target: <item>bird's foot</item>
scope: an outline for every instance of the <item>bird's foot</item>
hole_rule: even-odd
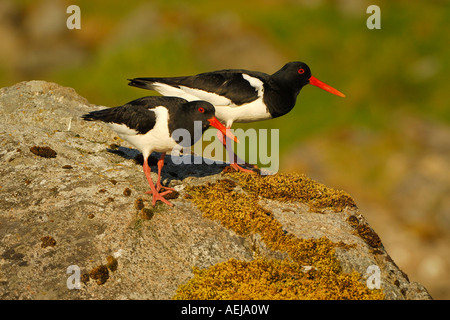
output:
[[[255,174],[259,172],[261,170],[255,165],[249,165],[253,168],[250,169],[247,169],[241,166],[240,166],[236,163],[231,163],[230,166],[231,167],[236,171],[241,172],[243,172]]]
[[[164,194],[165,195],[172,192],[172,190],[167,190],[169,191],[164,191],[160,193],[158,192],[150,191],[144,192],[147,194],[152,194],[152,206],[155,206],[157,200],[159,200],[166,204],[170,206],[172,206],[174,205],[164,198]]]
[[[164,191],[171,191],[167,193],[169,193],[175,191],[175,189],[173,188],[162,186],[162,185],[157,183],[156,185],[156,189],[158,192],[162,189]]]

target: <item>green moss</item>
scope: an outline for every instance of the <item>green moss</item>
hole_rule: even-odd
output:
[[[269,260],[261,257],[249,262],[240,261],[233,259],[213,266],[204,270],[194,269],[194,277],[186,284],[179,287],[173,299],[383,299],[382,290],[370,290],[359,281],[359,274],[355,272],[348,274],[343,273],[335,254],[335,246],[341,246],[324,237],[317,239],[300,239],[284,232],[281,224],[267,211],[258,204],[259,196],[265,196],[274,199],[291,200],[287,195],[289,186],[295,185],[298,189],[303,183],[310,191],[293,190],[290,194],[320,208],[331,206],[342,209],[345,205],[355,205],[349,196],[325,187],[299,175],[282,175],[273,178],[239,173],[229,175],[239,180],[242,187],[246,192],[235,190],[236,183],[228,179],[221,180],[216,183],[188,188],[191,201],[202,211],[205,217],[219,221],[226,227],[243,236],[259,234],[266,245],[271,249],[288,253],[289,258],[285,260]],[[324,195],[328,195],[334,200],[326,200]]]

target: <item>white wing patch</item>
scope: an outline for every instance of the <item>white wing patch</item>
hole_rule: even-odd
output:
[[[185,86],[175,87],[166,84],[155,82],[153,85],[154,90],[165,96],[175,96],[183,98],[189,101],[203,100],[209,102],[214,105],[218,105],[227,106],[232,104],[231,100],[227,98],[214,93],[209,92],[199,89],[190,88]]]
[[[153,89],[159,93],[165,96],[174,96],[179,97],[185,99],[189,101],[199,100],[199,98],[194,95],[191,94],[184,91],[183,89],[176,87],[171,86],[163,83],[156,82],[152,84]]]
[[[242,75],[244,79],[248,81],[251,86],[255,88],[258,93],[258,97],[262,97],[264,92],[264,88],[263,83],[260,79],[253,77],[247,74],[243,73]]]
[[[181,86],[181,89],[185,92],[194,96],[198,99],[203,100],[209,102],[214,105],[227,106],[231,105],[233,104],[231,100],[223,96],[213,93],[205,91],[200,89],[196,89],[183,86]]]

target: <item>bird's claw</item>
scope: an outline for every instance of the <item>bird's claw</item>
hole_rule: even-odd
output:
[[[253,168],[251,169],[247,169],[241,166],[240,166],[236,163],[231,163],[230,166],[235,170],[239,172],[253,173],[259,173],[260,171],[260,170],[257,166],[253,166]]]
[[[160,193],[158,192],[148,191],[144,193],[148,194],[152,194],[152,206],[155,206],[157,200],[159,200],[166,204],[170,206],[173,206],[173,204],[171,203],[163,197],[165,195],[172,192],[172,190],[168,190]]]

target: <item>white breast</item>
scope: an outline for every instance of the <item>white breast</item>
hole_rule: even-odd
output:
[[[271,118],[271,116],[267,109],[266,105],[263,102],[262,98],[258,98],[258,99],[249,103],[238,106],[231,107],[227,106],[215,106],[216,112],[216,117],[228,127],[231,127],[232,123],[235,122],[242,123],[258,121],[269,119]]]

